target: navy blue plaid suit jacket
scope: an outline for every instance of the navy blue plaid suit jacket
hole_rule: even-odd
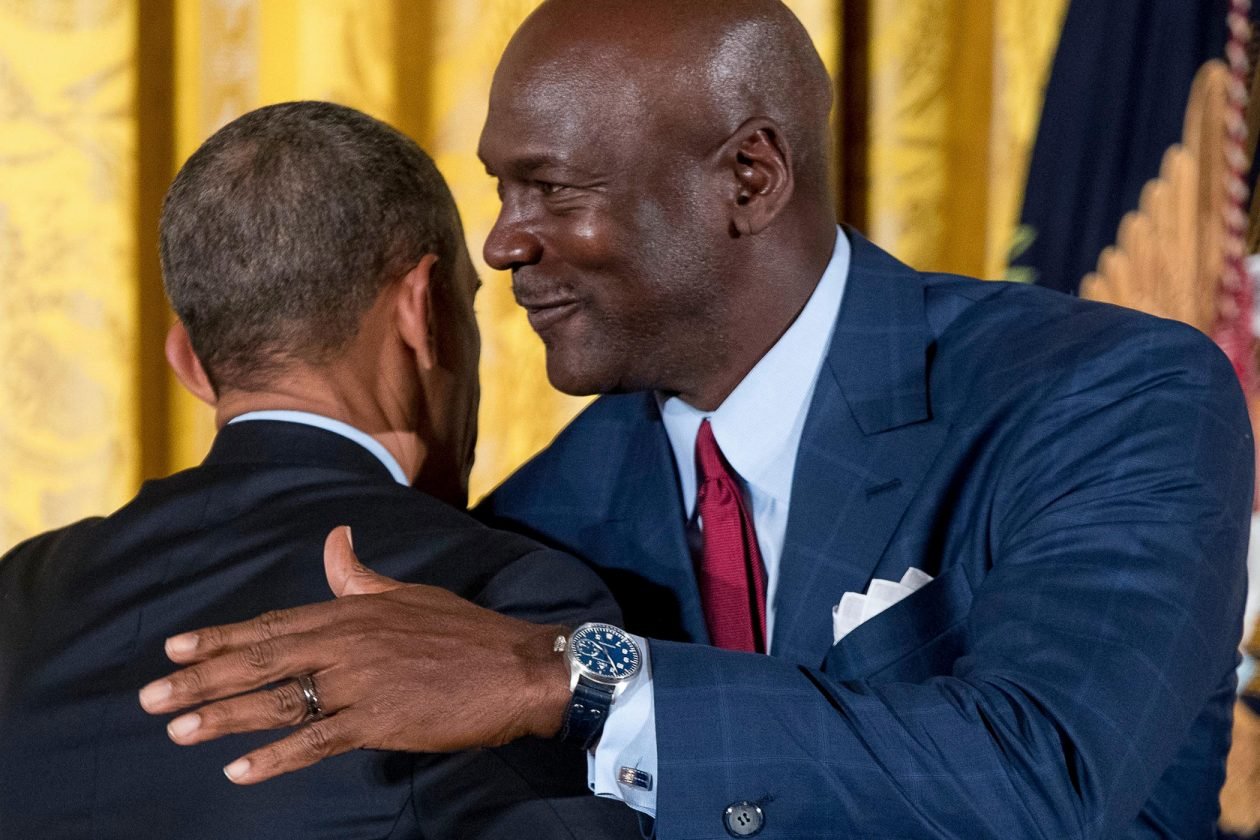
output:
[[[914,272],[851,232],[854,259],[834,338],[811,405],[799,453],[777,595],[772,657],[732,653],[694,644],[707,642],[669,446],[651,394],[603,397],[482,505],[483,517],[534,534],[594,563],[619,597],[630,629],[651,636],[660,764],[657,834],[659,838],[723,838],[722,812],[733,801],[756,800],[766,815],[763,837],[1033,838],[1212,837],[1228,742],[1253,474],[1252,442],[1243,400],[1228,361],[1202,334],[1182,325],[1036,288]],[[846,591],[863,591],[873,577],[897,580],[912,565],[934,576],[933,582],[832,645],[830,609]]]

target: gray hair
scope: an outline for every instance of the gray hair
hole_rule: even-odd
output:
[[[462,234],[451,193],[430,158],[410,138],[359,111],[327,102],[304,101],[273,105],[249,112],[215,132],[185,163],[166,194],[160,224],[160,254],[166,293],[213,385],[256,390],[294,361],[318,364],[334,358],[356,334],[361,318],[386,286],[400,278],[428,253],[439,255],[438,283],[453,269]]]

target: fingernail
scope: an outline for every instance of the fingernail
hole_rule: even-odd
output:
[[[139,697],[142,708],[151,709],[171,697],[173,692],[173,684],[168,680],[162,680],[150,684],[141,690]]]
[[[167,727],[168,733],[172,738],[176,740],[187,737],[196,731],[201,726],[201,717],[194,713],[181,716],[170,722]]]
[[[224,767],[224,772],[227,778],[231,781],[237,781],[247,773],[250,767],[250,760],[241,758]]]
[[[190,653],[196,650],[198,639],[197,634],[184,634],[168,638],[165,645],[167,654],[183,654]]]
[[[346,526],[346,535],[349,546],[353,549],[353,540],[352,531],[350,526]]]

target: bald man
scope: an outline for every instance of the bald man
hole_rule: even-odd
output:
[[[312,671],[333,715],[230,766],[232,780],[248,785],[365,744],[419,750],[497,743],[524,734],[560,737],[590,750],[591,787],[655,818],[657,837],[1212,837],[1228,736],[1252,473],[1252,439],[1231,367],[1205,337],[1183,326],[1026,287],[915,272],[835,222],[828,190],[828,77],[803,28],[779,2],[678,3],[674,0],[548,0],[516,32],[497,71],[479,153],[499,186],[503,209],[484,247],[490,265],[512,271],[514,292],[546,346],[548,375],[562,391],[606,394],[481,506],[482,515],[590,560],[620,598],[627,627],[570,628],[556,638],[553,668],[522,668],[536,654],[527,625],[488,621],[470,607],[454,634],[480,639],[486,655],[472,663],[444,655],[452,646],[424,619],[433,593],[383,579],[356,567],[349,546],[332,540],[330,560],[347,598],[234,627],[206,629],[171,642],[172,659],[192,666],[143,691],[146,708],[163,713]],[[190,742],[291,721],[267,691],[205,706]],[[406,640],[372,636],[377,621],[417,628]]]

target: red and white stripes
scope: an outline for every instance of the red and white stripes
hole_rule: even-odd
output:
[[[1248,98],[1247,85],[1251,69],[1248,50],[1252,29],[1249,14],[1252,0],[1231,0],[1227,21],[1229,30],[1226,55],[1231,73],[1227,122],[1226,160],[1227,164],[1226,247],[1222,295],[1214,338],[1231,360],[1246,392],[1251,394],[1256,384],[1255,335],[1253,328],[1253,288],[1244,264],[1249,220],[1248,210],[1250,161],[1246,149],[1247,135],[1246,114]]]

